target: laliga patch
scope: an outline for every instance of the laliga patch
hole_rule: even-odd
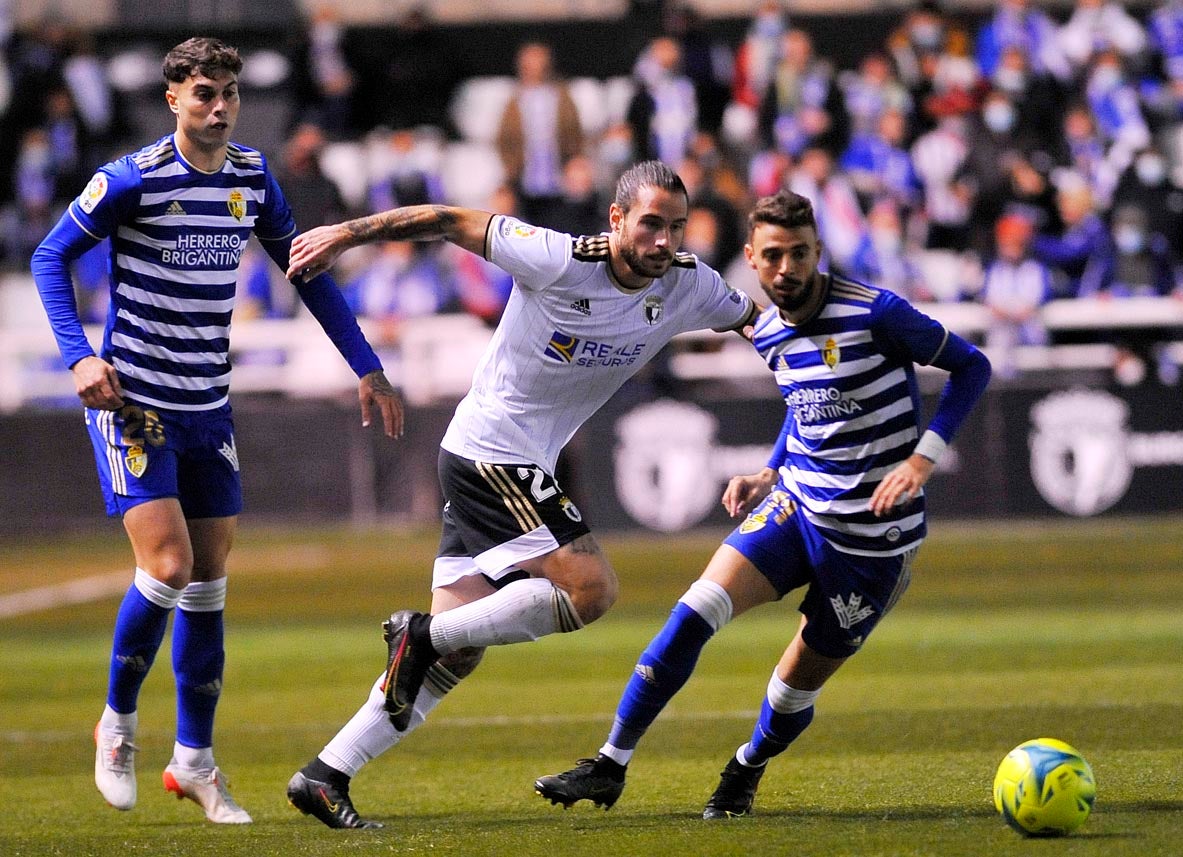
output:
[[[246,213],[246,202],[242,190],[235,189],[230,192],[227,202],[227,206],[230,212],[237,221],[241,221]]]
[[[512,230],[512,235],[517,238],[526,239],[534,237],[538,232],[537,228],[530,225],[519,223],[514,226]]]
[[[92,178],[78,199],[79,207],[88,214],[92,213],[96,206],[105,196],[109,188],[108,180],[105,174],[98,172]]]
[[[146,471],[148,464],[148,458],[146,453],[142,447],[136,445],[128,448],[125,459],[125,465],[129,473],[137,478],[141,478]]]

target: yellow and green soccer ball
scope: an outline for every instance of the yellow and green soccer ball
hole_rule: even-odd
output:
[[[1056,836],[1065,835],[1079,828],[1089,816],[1095,799],[1096,789],[1093,773],[1087,761],[1069,744],[1053,738],[1041,738],[1021,743],[1004,758],[994,779],[993,792],[995,806],[1007,823],[1019,833],[1029,836]]]

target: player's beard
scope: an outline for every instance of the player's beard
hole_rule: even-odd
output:
[[[663,276],[669,269],[673,260],[673,252],[663,252],[661,258],[645,257],[638,253],[631,241],[627,231],[622,230],[618,244],[620,256],[632,273],[640,277],[654,279]]]
[[[785,292],[778,289],[771,292],[769,296],[780,309],[787,312],[795,312],[808,304],[814,297],[820,285],[820,277],[816,271],[804,281],[798,289],[791,293]]]

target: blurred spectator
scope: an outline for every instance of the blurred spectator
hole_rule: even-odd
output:
[[[708,207],[692,204],[689,209],[684,235],[682,249],[694,254],[704,263],[714,268],[722,268],[734,257],[723,254],[720,241],[721,224],[715,211]]]
[[[1116,175],[1128,165],[1134,153],[1150,144],[1150,131],[1141,110],[1137,92],[1126,78],[1120,56],[1114,51],[1108,50],[1097,54],[1087,81],[1086,95],[1100,136],[1106,147],[1106,156]]]
[[[703,165],[704,158],[692,156],[682,160],[676,168],[686,187],[691,207],[710,212],[712,223],[708,226],[705,222],[706,218],[700,214],[704,233],[709,228],[712,233],[711,243],[713,252],[709,254],[716,262],[708,264],[717,269],[722,269],[742,250],[743,242],[742,218],[739,209],[716,189],[714,181],[715,175]],[[700,254],[700,258],[708,258]]]
[[[932,70],[945,42],[947,22],[939,3],[934,0],[923,0],[906,12],[901,26],[889,35],[886,44],[901,81],[913,94],[928,95],[927,82],[932,76]]]
[[[563,170],[570,159],[581,153],[583,146],[583,133],[577,108],[565,83],[555,78],[551,47],[533,41],[520,47],[517,53],[517,87],[501,118],[496,141],[507,179],[517,188],[523,219],[539,225],[549,226],[563,195]]]
[[[1085,179],[1094,198],[1100,207],[1106,208],[1111,200],[1119,172],[1106,156],[1106,148],[1097,128],[1092,110],[1087,105],[1075,104],[1068,108],[1064,116],[1062,135],[1056,160],[1060,166],[1065,166]]]
[[[69,91],[63,86],[55,86],[45,96],[43,127],[47,136],[51,163],[50,168],[53,186],[52,198],[55,203],[68,203],[77,188],[83,185],[89,176],[92,165],[89,161],[84,161],[84,151],[89,149],[87,132],[75,106]]]
[[[812,146],[804,151],[789,184],[790,189],[812,200],[819,234],[823,244],[823,252],[830,270],[837,273],[845,273],[852,269],[855,255],[867,236],[866,223],[853,188],[843,174],[835,172],[834,160],[828,150],[820,146]]]
[[[424,5],[415,5],[410,8],[397,26],[386,51],[387,61],[383,73],[375,83],[378,89],[372,94],[376,109],[373,115],[389,128],[410,128],[420,125],[431,125],[452,132],[447,111],[458,82],[465,77],[463,59],[447,49]]]
[[[995,254],[985,271],[981,300],[990,312],[990,323],[986,332],[985,345],[997,353],[991,356],[995,371],[1002,378],[1014,378],[1018,372],[1014,348],[1024,345],[1045,345],[1049,338],[1039,314],[1040,307],[1051,297],[1050,273],[1044,265],[1029,255],[1029,247],[1033,234],[1031,222],[1019,215],[1009,214],[998,219],[994,229]]]
[[[1149,47],[1154,58],[1158,63],[1158,73],[1173,85],[1183,84],[1183,0],[1168,0],[1154,9],[1147,19]]]
[[[1039,234],[1032,239],[1032,255],[1039,261],[1060,273],[1062,282],[1055,290],[1057,296],[1074,297],[1091,297],[1108,290],[1114,279],[1115,250],[1108,228],[1094,208],[1094,197],[1087,182],[1079,175],[1066,171],[1059,177],[1057,199],[1060,216],[1064,227],[1061,235]]]
[[[304,122],[293,130],[283,150],[281,162],[276,174],[284,189],[284,194],[292,210],[297,227],[302,231],[343,220],[348,212],[337,185],[322,172],[319,159],[326,143],[324,133],[318,125]]]
[[[836,86],[832,64],[815,56],[812,39],[805,31],[795,28],[787,31],[782,37],[780,58],[761,108],[760,127],[766,147],[776,148],[796,158],[809,146],[820,146],[828,149],[836,158],[845,148],[848,141],[848,121],[840,92]]]
[[[381,244],[378,253],[344,289],[348,301],[356,314],[379,321],[381,326],[380,342],[391,343],[397,341],[402,321],[458,309],[452,275],[443,261],[445,256],[439,244],[392,241]]]
[[[441,249],[444,254],[444,261],[452,272],[459,308],[483,321],[492,328],[498,323],[512,292],[512,275],[480,256],[470,253],[451,243],[443,243]],[[517,199],[512,187],[504,183],[493,193],[486,207],[493,212],[514,216],[518,216]]]
[[[27,268],[32,252],[48,232],[54,221],[53,203],[55,188],[52,151],[49,136],[43,128],[31,128],[23,133],[15,166],[15,204],[5,209],[4,223],[0,233],[3,237],[6,264],[10,267]]]
[[[71,37],[71,52],[65,59],[62,66],[62,77],[85,131],[85,143],[106,141],[111,133],[116,116],[115,96],[107,74],[104,60],[97,55],[93,38],[90,34],[78,32]],[[98,154],[88,151],[89,147],[84,145],[84,156],[87,172],[91,163],[103,160]]]
[[[297,47],[295,89],[294,95],[298,121],[314,123],[331,139],[342,139],[356,132],[353,97],[357,79],[345,45],[345,32],[335,5],[320,2],[312,11],[301,44]]]
[[[896,78],[887,55],[873,51],[862,59],[857,72],[848,71],[840,74],[838,80],[845,108],[850,121],[852,135],[873,133],[880,117],[886,110],[893,110],[908,114],[912,108],[911,97],[907,90]]]
[[[923,207],[927,228],[925,247],[930,250],[961,252],[970,247],[972,231],[970,217],[973,200],[973,184],[966,181],[963,167],[969,152],[969,121],[967,117],[975,108],[974,100],[960,89],[930,97],[924,108],[937,119],[937,126],[916,140],[910,151],[912,162],[923,187]]]
[[[445,202],[439,150],[432,133],[425,130],[422,134],[410,128],[403,127],[393,130],[386,136],[384,151],[375,159],[374,174],[368,192],[368,205],[371,212],[377,212],[400,206],[440,203]],[[381,138],[381,131],[375,131],[374,138]]]
[[[734,58],[728,45],[714,34],[713,30],[695,8],[689,5],[674,4],[667,14],[667,33],[678,41],[682,54],[682,69],[693,85],[696,94],[698,127],[712,134],[718,133],[729,98],[734,66]]]
[[[933,300],[933,296],[925,284],[922,272],[911,258],[906,243],[904,224],[899,208],[891,198],[882,198],[872,205],[867,214],[867,234],[854,255],[849,274],[854,279],[887,289],[913,302]]]
[[[676,164],[686,155],[697,128],[697,103],[693,84],[681,71],[681,49],[677,42],[667,37],[660,37],[651,41],[636,63],[634,74],[639,87],[628,108],[628,121],[632,130],[634,151],[636,160],[659,159],[668,164]]]
[[[1169,245],[1171,258],[1177,263],[1183,258],[1183,191],[1173,183],[1169,174],[1169,165],[1165,154],[1155,146],[1151,145],[1137,154],[1133,161],[1121,175],[1113,196],[1113,207],[1115,211],[1121,207],[1132,206],[1147,214],[1149,231],[1165,236]]]
[[[604,207],[596,187],[594,163],[585,155],[578,155],[567,161],[563,172],[562,195],[550,216],[550,222],[542,224],[558,231],[577,236],[598,234],[606,228],[603,215]]]
[[[968,33],[960,27],[949,27],[943,49],[937,58],[932,74],[932,89],[935,94],[947,93],[952,91],[971,92],[976,88],[982,77],[981,70],[971,54],[972,46]]]
[[[1113,282],[1110,291],[1115,296],[1167,296],[1175,289],[1167,238],[1159,232],[1152,231],[1147,213],[1138,206],[1125,205],[1115,208],[1111,225],[1116,257]]]
[[[1054,77],[1034,75],[1031,71],[1026,51],[1018,47],[1004,49],[995,72],[986,79],[990,86],[1007,94],[1019,113],[1019,127],[1028,130],[1045,143],[1055,139],[1060,135],[1064,115],[1063,104],[1067,97],[1067,91]]]
[[[990,90],[983,98],[980,110],[973,120],[967,156],[961,168],[961,179],[974,187],[971,221],[975,226],[972,246],[983,258],[993,255],[993,232],[991,227],[1014,200],[1012,173],[1017,164],[1035,147],[1035,140],[1017,129],[1018,112],[1007,94],[999,90]]]
[[[732,86],[732,101],[753,111],[757,110],[763,102],[779,59],[783,35],[789,26],[788,18],[779,0],[761,0],[742,42],[737,51]]]
[[[921,186],[909,153],[904,147],[907,124],[906,116],[901,110],[889,108],[881,113],[872,131],[854,134],[849,146],[840,159],[839,166],[846,173],[859,196],[864,208],[874,199],[886,196],[891,198],[907,214],[919,204]]]
[[[980,70],[987,78],[993,75],[1004,50],[1016,46],[1027,56],[1032,73],[1038,76],[1051,76],[1062,82],[1068,82],[1072,76],[1072,69],[1060,46],[1058,26],[1048,15],[1040,10],[1030,8],[1029,0],[999,0],[994,14],[979,30],[977,37],[977,59]]]
[[[1074,11],[1069,19],[1059,30],[1059,40],[1062,51],[1077,72],[1085,69],[1097,52],[1111,49],[1125,59],[1138,58],[1146,48],[1146,34],[1141,25],[1120,4],[1111,0],[1076,0]]]

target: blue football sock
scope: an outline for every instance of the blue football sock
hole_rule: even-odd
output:
[[[763,702],[760,714],[750,740],[743,754],[743,761],[752,766],[760,766],[773,757],[783,752],[808,726],[813,719],[814,711],[813,705],[792,713],[775,712],[766,696]]]
[[[173,664],[177,689],[177,742],[185,747],[200,748],[211,747],[215,712],[222,685],[222,677],[225,658],[223,640],[223,611],[193,611],[177,609],[173,634]]]
[[[160,647],[166,628],[170,609],[150,601],[134,583],[125,595],[116,617],[110,666],[107,703],[116,713],[127,714],[136,711],[139,691]]]
[[[689,606],[680,601],[674,607],[665,625],[642,654],[619,703],[614,723],[607,743],[621,749],[632,750],[659,713],[684,684],[691,674],[703,647],[714,633],[712,626]]]

